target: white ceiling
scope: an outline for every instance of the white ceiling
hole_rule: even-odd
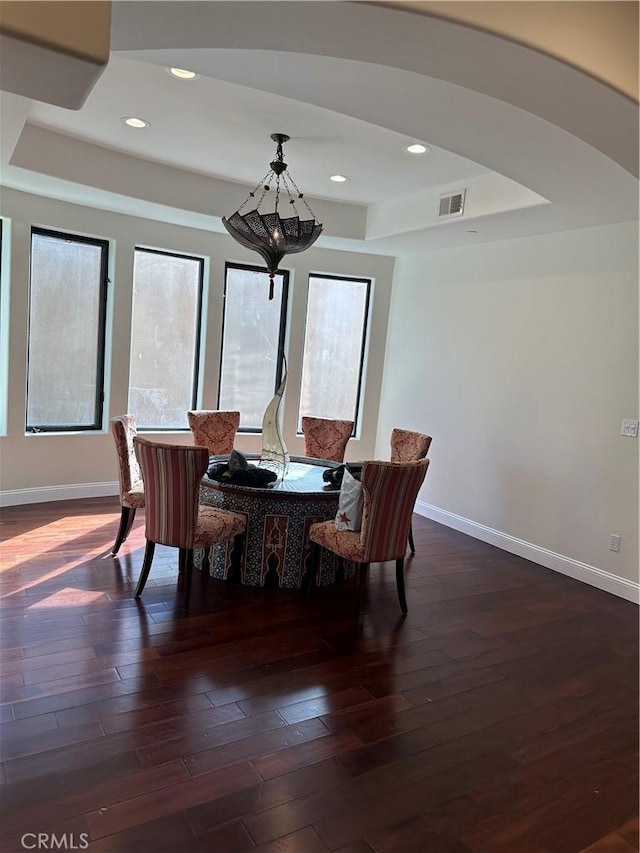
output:
[[[406,153],[406,146],[416,141],[411,137],[347,116],[285,97],[206,76],[190,81],[173,78],[163,65],[120,58],[114,55],[80,111],[72,111],[46,104],[34,103],[29,114],[30,123],[139,157],[216,177],[255,185],[267,171],[276,149],[270,134],[281,131],[292,138],[283,148],[291,175],[307,195],[367,205],[413,192],[417,187],[431,188],[487,172],[479,165],[438,148],[420,157]],[[143,130],[130,129],[120,120],[122,116],[141,116],[151,124]],[[350,179],[340,187],[329,181],[329,176],[340,172]],[[202,55],[190,59],[201,66]]]
[[[319,244],[389,254],[428,250],[637,218],[637,103],[593,77],[527,47],[450,22],[369,4],[297,2],[145,2],[114,2],[111,61],[79,111],[2,93],[2,181],[5,185],[89,204],[220,231],[220,216],[229,214],[244,200],[247,188],[261,180],[275,151],[269,134],[280,131],[293,137],[284,149],[290,172],[326,226]],[[457,221],[436,222],[437,199],[443,191],[467,188],[465,216]],[[179,81],[166,72],[170,64],[199,72],[197,81]],[[120,119],[133,115],[149,120],[149,128],[129,130]],[[405,146],[416,140],[431,146],[431,152],[420,156],[407,154]],[[337,172],[350,177],[345,184],[333,184],[327,177]]]

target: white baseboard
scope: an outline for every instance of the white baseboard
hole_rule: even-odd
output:
[[[119,482],[108,482],[106,483],[92,483],[39,487],[0,491],[0,505],[4,507],[45,502],[117,495],[119,494]]]
[[[640,584],[625,579],[605,571],[522,540],[422,501],[417,501],[415,508],[416,513],[423,516],[548,568],[586,583],[635,603],[640,603]]]

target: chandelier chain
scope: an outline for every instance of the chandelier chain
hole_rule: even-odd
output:
[[[269,170],[261,180],[256,185],[238,209],[239,213],[255,195],[259,188],[262,187],[262,193],[258,202],[255,206],[258,208],[264,198],[265,195],[269,188],[270,181],[273,174],[273,170]]]
[[[264,197],[269,190],[269,184],[267,183],[263,185],[261,194],[259,199],[255,207],[256,211],[260,206],[261,205],[264,198]]]
[[[295,190],[297,194],[299,199],[301,199],[303,203],[306,207],[308,211],[314,219],[316,219],[315,214],[306,200],[303,193],[299,189],[293,178],[287,173]]]
[[[299,213],[297,209],[295,200],[292,193],[291,185],[293,180],[287,170],[282,176],[283,182],[286,189],[288,196],[290,205],[292,206],[295,215],[299,217]]]
[[[276,191],[274,209],[274,211],[277,215],[278,211],[279,202],[280,186],[280,174],[276,174]]]

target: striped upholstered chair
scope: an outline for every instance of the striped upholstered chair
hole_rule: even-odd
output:
[[[403,462],[416,461],[426,457],[432,441],[432,437],[428,435],[404,429],[394,428],[391,435],[391,453],[390,460],[393,462]],[[412,524],[410,522],[408,538],[410,550],[411,554],[415,554],[415,548],[413,536]]]
[[[187,411],[188,422],[194,439],[194,445],[206,447],[211,455],[219,455],[230,454],[234,447],[235,438],[240,422],[240,411],[203,410]]]
[[[371,461],[364,462],[361,478],[363,489],[363,513],[360,531],[339,531],[333,520],[314,524],[310,527],[309,536],[314,545],[330,550],[345,560],[352,561],[360,565],[361,570],[373,562],[396,561],[396,579],[398,596],[402,613],[407,614],[407,607],[404,583],[404,561],[409,524],[418,492],[426,476],[429,460],[425,459],[414,462],[402,463]],[[317,565],[317,547],[314,560]]]
[[[335,420],[326,418],[302,416],[302,430],[304,435],[305,449],[305,456],[339,462],[343,461],[347,443],[353,432],[354,422],[347,420]]]
[[[142,569],[135,596],[141,595],[149,574],[156,543],[179,548],[179,573],[185,573],[185,608],[189,604],[194,549],[205,549],[237,536],[235,552],[239,556],[241,541],[245,531],[246,520],[244,515],[199,504],[201,480],[209,465],[209,452],[206,448],[156,443],[137,437],[133,440],[135,450],[142,472],[145,489],[146,546]]]
[[[111,554],[115,556],[128,536],[134,521],[136,509],[145,507],[145,498],[141,472],[134,451],[133,440],[137,433],[134,415],[127,414],[114,417],[109,421],[116,448],[119,467],[119,493],[121,508],[121,515],[119,527]]]

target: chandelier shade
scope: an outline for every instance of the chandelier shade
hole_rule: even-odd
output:
[[[270,163],[271,169],[249,195],[239,209],[230,216],[222,218],[222,222],[228,233],[241,245],[260,254],[266,263],[270,281],[269,299],[273,299],[273,278],[284,255],[302,252],[314,244],[323,229],[322,223],[317,222],[313,212],[287,170],[287,164],[283,161],[282,144],[290,138],[284,134],[272,134],[271,139],[277,143],[276,158]],[[279,210],[281,182],[287,192],[290,204],[296,215],[284,218],[280,216]],[[270,189],[272,179],[276,183],[274,210],[269,213],[260,213],[259,208]],[[301,219],[295,207],[296,200],[302,200],[311,215],[312,219]],[[254,208],[243,214],[242,210],[256,195],[261,186],[262,191],[258,202]]]

